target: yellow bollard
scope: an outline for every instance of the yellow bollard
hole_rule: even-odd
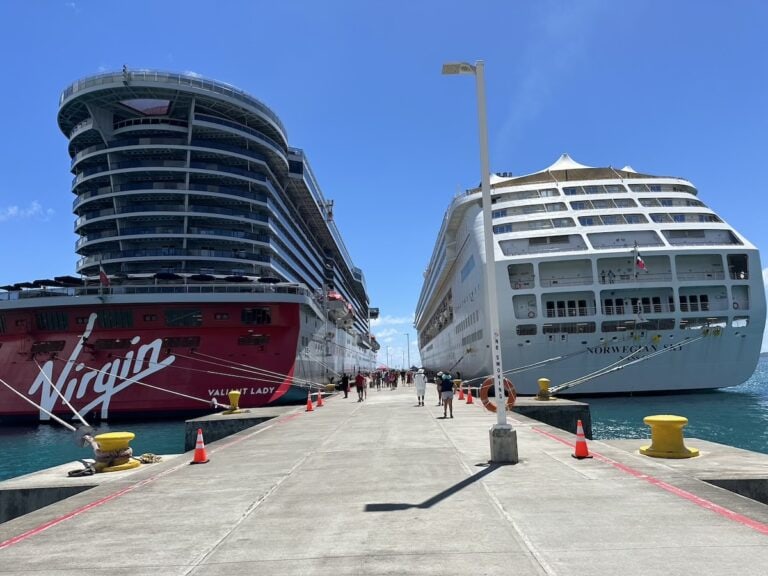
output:
[[[228,394],[229,399],[230,403],[230,408],[222,413],[227,415],[243,413],[244,411],[239,409],[239,400],[242,393],[238,390],[231,390]]]
[[[110,432],[95,436],[94,439],[98,445],[98,449],[95,452],[96,462],[94,466],[97,472],[109,472],[127,470],[137,467],[141,464],[138,460],[132,458],[132,450],[129,445],[130,441],[135,438],[135,434],[130,432]]]
[[[682,428],[688,424],[688,418],[674,415],[655,415],[644,417],[644,423],[651,427],[651,445],[640,447],[640,453],[651,457],[677,459],[695,457],[699,455],[699,450],[695,448],[688,448],[684,445]]]
[[[539,391],[535,399],[542,401],[546,401],[554,399],[550,394],[549,390],[550,384],[550,380],[546,378],[538,378]]]

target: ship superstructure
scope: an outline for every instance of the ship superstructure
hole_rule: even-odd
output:
[[[286,130],[276,114],[256,98],[227,84],[187,74],[125,69],[79,80],[64,90],[59,101],[58,125],[67,138],[73,181],[77,261],[77,275],[9,285],[0,296],[0,364],[14,366],[1,376],[26,394],[37,394],[43,386],[36,365],[72,356],[70,363],[113,370],[118,355],[126,370],[114,376],[119,380],[148,366],[129,362],[127,353],[150,355],[147,343],[159,341],[155,365],[175,354],[175,368],[186,363],[188,370],[179,387],[207,397],[230,388],[261,391],[252,398],[254,405],[297,398],[288,394],[294,383],[323,383],[343,373],[371,366],[376,342],[370,337],[368,299],[363,272],[354,265],[332,217],[332,203],[325,198],[302,150],[289,145]],[[233,362],[269,372],[274,391],[259,378],[238,381],[231,377],[215,384],[193,376],[192,360],[181,361],[181,351],[187,356],[207,354],[211,363]],[[151,410],[156,398],[145,390],[140,405],[117,395],[111,402],[113,413]],[[344,315],[332,311],[328,293],[344,301]],[[93,401],[90,384],[72,385]],[[93,357],[87,365],[79,359],[86,353]],[[50,367],[52,377],[65,373]],[[179,400],[179,410],[191,407]]]
[[[765,296],[758,250],[698,198],[698,191],[688,179],[641,174],[629,167],[620,169],[586,167],[565,155],[546,169],[526,176],[493,175],[491,179],[493,232],[503,365],[520,393],[537,393],[537,379],[545,377],[563,394],[606,394],[716,388],[737,385],[750,377],[758,360],[765,321]],[[426,368],[459,372],[463,378],[482,380],[491,372],[484,266],[485,258],[480,190],[476,188],[456,197],[447,209],[415,312],[422,361]]]

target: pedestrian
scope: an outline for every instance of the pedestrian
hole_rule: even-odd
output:
[[[604,284],[606,283],[606,274],[605,270],[601,270],[600,277],[601,275],[601,283]]]
[[[348,396],[350,385],[350,376],[345,373],[343,373],[341,380],[341,386],[342,390],[344,393],[344,398],[348,398]]]
[[[441,396],[444,412],[443,418],[448,418],[448,412],[450,412],[450,418],[453,418],[452,402],[454,393],[454,386],[452,376],[448,373],[443,373],[441,376],[441,381],[440,385],[441,391]]]
[[[424,399],[426,388],[426,376],[423,368],[420,368],[413,377],[417,394],[418,406],[424,406]]]
[[[355,380],[355,385],[357,390],[358,396],[358,402],[362,402],[364,399],[364,393],[365,379],[361,372],[358,370]]]
[[[609,284],[613,284],[614,282],[615,275],[613,271],[614,270],[609,270],[608,275]]]
[[[442,406],[442,400],[441,387],[442,377],[443,371],[438,371],[434,380],[436,387],[438,398],[438,402],[437,406]]]

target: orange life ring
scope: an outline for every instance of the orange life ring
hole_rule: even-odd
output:
[[[490,390],[494,385],[494,378],[490,377],[485,380],[481,386],[479,396],[484,407],[491,412],[497,412],[496,404],[489,399],[488,395]],[[504,385],[507,395],[506,405],[507,409],[513,408],[516,400],[516,391],[514,386],[508,378],[504,378]]]

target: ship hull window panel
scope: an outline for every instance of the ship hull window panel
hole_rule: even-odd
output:
[[[173,327],[193,327],[202,325],[202,315],[200,309],[169,309],[165,311],[165,320],[166,326]]]
[[[260,325],[271,324],[271,309],[268,307],[255,307],[251,308],[246,308],[242,310],[241,319],[244,325]]]
[[[66,312],[56,311],[36,312],[36,323],[39,330],[44,331],[55,331],[66,330],[68,326],[68,318]]]

